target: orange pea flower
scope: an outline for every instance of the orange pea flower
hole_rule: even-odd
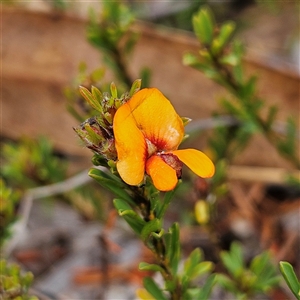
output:
[[[145,172],[151,177],[154,185],[159,191],[168,191],[174,189],[181,175],[182,163],[188,166],[197,175],[205,178],[213,176],[214,172],[214,166],[211,160],[202,152],[194,149],[189,149],[177,150],[184,136],[184,128],[183,121],[176,112],[169,100],[156,88],[143,89],[138,92],[127,102],[118,109],[114,117],[113,126],[116,147],[118,159],[117,164],[117,169],[122,179],[129,185],[137,185],[141,184],[144,178]]]

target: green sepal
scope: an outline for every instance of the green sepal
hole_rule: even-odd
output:
[[[199,41],[205,45],[209,45],[212,41],[214,32],[214,19],[212,14],[209,8],[207,6],[206,8],[202,8],[198,13],[194,15],[192,20],[193,24],[194,31]]]
[[[93,165],[98,166],[102,166],[106,167],[108,166],[108,162],[106,158],[104,156],[97,153],[93,155],[92,160]]]
[[[105,172],[99,169],[95,169],[93,168],[89,171],[88,175],[97,181],[100,185],[113,193],[118,197],[119,197],[124,200],[125,200],[129,203],[134,204],[133,200],[127,192],[126,189],[126,184],[121,181],[121,179],[111,173]]]
[[[117,210],[119,215],[123,217],[124,219],[135,232],[139,235],[140,235],[143,229],[146,224],[146,222],[134,211],[132,209],[128,204],[128,203],[121,199],[114,199],[113,202],[114,205]]]
[[[288,286],[294,295],[295,295],[296,299],[300,300],[300,282],[299,282],[291,264],[287,262],[283,261],[280,261],[279,264],[280,270]]]
[[[82,86],[80,86],[79,89],[80,93],[84,98],[90,105],[91,106],[96,110],[100,112],[102,112],[103,111],[101,105],[94,97],[90,91],[86,88]]]
[[[84,126],[84,128],[88,134],[88,138],[91,143],[97,145],[101,142],[105,140],[104,139],[101,135],[97,134],[97,132],[93,130],[89,123],[85,123]]]
[[[145,262],[141,262],[139,265],[139,270],[144,271],[149,271],[160,272],[164,272],[164,269],[160,266],[156,264],[150,264]]]
[[[191,118],[185,117],[181,117],[182,122],[183,120],[183,125],[185,126],[191,122],[193,120]]]
[[[147,240],[152,233],[157,233],[157,234],[161,231],[162,223],[162,221],[156,218],[152,220],[148,222],[147,222],[143,229],[141,233],[141,237],[144,242]]]
[[[99,111],[102,113],[103,111],[101,104],[103,100],[103,96],[100,90],[94,86],[92,86],[91,89],[92,95],[96,101],[101,105],[97,106]]]
[[[112,97],[115,99],[118,97],[118,93],[117,88],[114,82],[113,81],[110,85],[110,89]]]
[[[151,277],[146,277],[143,279],[143,283],[145,288],[148,292],[150,294],[156,299],[163,300],[168,300],[163,292]]]

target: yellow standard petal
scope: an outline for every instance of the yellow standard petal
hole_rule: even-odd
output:
[[[151,177],[154,185],[158,190],[163,191],[169,191],[175,188],[176,185],[178,181],[177,177],[176,172],[174,169],[164,162],[162,158],[156,155],[152,155],[147,161],[146,166],[146,170],[147,174]]]
[[[180,161],[181,161],[186,165],[197,175],[204,178],[208,178],[213,176],[215,171],[215,168],[213,162],[202,152],[198,150],[192,149],[185,149],[181,150],[176,150],[171,152],[178,157]]]
[[[156,88],[151,88],[147,89],[143,89],[138,92],[127,102],[131,110],[138,127],[143,133],[146,139],[155,145],[158,151],[169,151],[177,149],[184,135],[184,130],[183,121],[176,112],[170,101]]]
[[[115,140],[115,144],[117,152],[118,158],[117,164],[117,169],[121,177],[127,184],[132,185],[137,185],[141,183],[144,177],[145,169],[145,164],[147,156],[147,148],[145,139],[142,133],[139,129],[132,114],[132,110],[127,102],[118,109],[114,117],[113,127]]]

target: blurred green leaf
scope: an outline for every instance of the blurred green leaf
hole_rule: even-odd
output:
[[[235,23],[231,21],[226,21],[228,22],[224,22],[220,28],[219,34],[218,35],[214,40],[212,46],[212,50],[214,54],[216,54],[220,53],[223,49],[229,42],[233,34],[236,27]]]
[[[192,20],[193,24],[194,31],[199,41],[205,45],[210,45],[212,41],[214,32],[214,19],[212,14],[209,8],[207,7],[205,8],[201,8],[198,13],[194,15]]]
[[[238,288],[235,282],[227,276],[223,274],[219,273],[218,275],[217,273],[215,280],[216,278],[216,283],[218,284],[226,290],[231,292],[236,295],[236,294],[240,293],[239,292]]]
[[[196,300],[205,300],[209,299],[212,289],[215,283],[215,274],[211,274],[205,281],[205,282],[202,287],[201,286],[200,292],[195,299]]]
[[[143,281],[144,286],[147,291],[156,299],[163,300],[167,300],[167,298],[163,292],[151,277],[145,277]]]
[[[139,265],[139,270],[144,271],[149,271],[160,272],[164,272],[164,270],[161,266],[154,264],[150,264],[145,262],[141,262]]]
[[[222,261],[222,262],[226,268],[234,278],[238,278],[241,274],[244,268],[244,264],[243,260],[242,251],[241,245],[236,242],[233,242],[230,247],[230,251],[221,251],[220,257]]]

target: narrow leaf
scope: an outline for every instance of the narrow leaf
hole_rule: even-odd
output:
[[[120,199],[114,199],[113,203],[118,212],[120,216],[122,216],[132,229],[139,235],[141,234],[142,230],[146,223],[136,212],[134,212],[126,202]]]
[[[151,233],[158,233],[161,229],[161,225],[162,227],[161,221],[157,219],[150,220],[152,221],[147,222],[143,229],[141,233],[141,237],[143,241],[146,241]]]
[[[126,188],[126,186],[119,178],[114,175],[106,173],[99,169],[91,169],[88,174],[91,177],[97,181],[101,186],[115,194],[118,197],[125,200],[129,203],[130,203],[134,204],[133,200],[127,192],[125,188]]]
[[[132,96],[138,91],[140,90],[142,82],[141,79],[136,79],[133,83],[130,90],[129,95]]]
[[[291,264],[287,262],[283,261],[282,260],[279,264],[280,266],[280,270],[287,284],[292,292],[298,300],[300,299],[300,283],[298,280]]]
[[[91,106],[95,109],[100,112],[102,112],[102,108],[100,104],[94,97],[90,91],[86,88],[82,86],[79,89],[80,93],[84,98],[90,105]]]
[[[145,288],[155,299],[160,300],[167,300],[167,299],[163,292],[158,286],[155,282],[151,277],[145,277],[143,281],[144,286]]]
[[[180,258],[180,244],[179,231],[179,227],[178,223],[174,223],[170,229],[170,235],[171,233],[169,248],[169,258],[173,273],[175,274],[177,272],[179,260]]]
[[[149,271],[160,272],[164,272],[163,268],[158,265],[154,264],[150,264],[145,262],[141,262],[139,265],[139,270],[144,271]]]
[[[204,284],[201,289],[200,293],[198,295],[197,300],[204,300],[209,299],[209,297],[211,293],[213,287],[215,283],[215,279],[216,275],[215,274],[211,274],[206,280]]]
[[[208,45],[212,42],[214,29],[214,21],[213,16],[209,8],[203,8],[197,13],[199,14],[194,15],[193,19],[193,23],[194,31],[196,35],[200,42],[206,45]]]

